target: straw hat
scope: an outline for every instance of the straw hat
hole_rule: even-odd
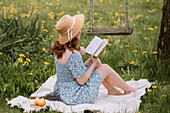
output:
[[[73,17],[69,15],[65,15],[57,22],[56,27],[56,28],[59,33],[59,35],[58,40],[60,44],[64,44],[72,40],[79,32],[83,26],[84,22],[84,15],[80,14],[76,14],[78,15],[74,15]]]

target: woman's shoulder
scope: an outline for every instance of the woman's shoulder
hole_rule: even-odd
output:
[[[62,64],[66,64],[70,56],[71,56],[72,52],[67,49],[66,50],[61,59],[57,59],[57,56],[55,56],[55,61],[61,63]]]

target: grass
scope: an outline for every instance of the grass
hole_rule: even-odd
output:
[[[1,93],[0,97],[1,101],[0,106],[0,112],[20,113],[24,111],[17,108],[10,108],[6,103],[5,98],[11,99],[20,95],[28,97],[32,93],[39,88],[40,85],[50,76],[55,75],[55,67],[53,55],[49,51],[52,46],[57,39],[58,34],[54,26],[61,17],[65,14],[74,15],[80,12],[85,15],[85,22],[82,30],[81,39],[79,46],[83,46],[86,47],[93,37],[91,36],[86,36],[86,32],[90,26],[89,14],[90,6],[90,0],[82,0],[84,1],[76,0],[49,0],[48,2],[44,0],[36,0],[32,1],[22,0],[0,0],[0,22],[10,23],[11,20],[15,18],[17,22],[21,25],[23,29],[19,30],[21,32],[12,32],[12,28],[8,31],[12,34],[4,38],[5,29],[4,32],[0,27],[0,45],[2,37],[4,42],[16,37],[15,33],[21,40],[23,35],[31,39],[25,41],[16,43],[0,49],[0,93]],[[156,87],[150,88],[142,98],[142,101],[138,112],[145,113],[151,113],[153,112],[158,113],[162,112],[165,113],[169,113],[169,99],[170,87],[169,80],[170,67],[166,61],[161,62],[153,52],[157,50],[157,44],[160,28],[162,13],[163,0],[153,1],[155,0],[129,0],[129,16],[130,28],[134,28],[133,34],[129,36],[101,36],[101,38],[108,38],[111,45],[106,47],[99,57],[103,63],[107,63],[126,81],[132,78],[136,80],[142,79],[147,79]],[[94,0],[94,20],[95,18],[94,27],[126,27],[125,14],[125,0]],[[25,59],[23,56],[23,62],[18,61],[20,54],[25,54]],[[38,21],[36,25],[31,24],[31,21],[35,21],[37,15],[39,15]],[[25,62],[27,57],[31,60],[28,65],[23,63]],[[86,55],[82,57],[84,61],[90,57]],[[35,29],[26,30],[32,25]],[[38,26],[42,26],[39,31]],[[50,112],[48,110],[40,112]],[[48,62],[49,64],[44,64],[44,62]],[[134,64],[130,64],[130,62],[134,62]],[[120,15],[115,15],[116,12]],[[42,50],[43,47],[47,50]],[[147,53],[143,54],[144,50]]]

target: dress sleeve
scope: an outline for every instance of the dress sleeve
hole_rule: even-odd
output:
[[[80,77],[85,74],[86,70],[85,64],[83,63],[82,58],[83,57],[81,57],[77,54],[76,53],[72,53],[72,57],[71,55],[67,63],[68,67],[70,70],[74,78],[76,78]]]

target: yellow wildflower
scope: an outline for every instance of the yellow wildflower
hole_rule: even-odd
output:
[[[28,61],[24,61],[24,64],[28,65]]]
[[[157,54],[157,51],[154,51],[153,54]]]
[[[147,29],[153,31],[155,29],[150,27]]]
[[[100,0],[101,3],[103,3],[103,0]]]
[[[44,62],[44,64],[48,65],[49,63],[48,62]]]
[[[146,0],[146,2],[149,2],[149,0]]]
[[[95,20],[92,21],[95,22]]]
[[[153,90],[149,89],[146,91],[150,92]]]
[[[43,29],[45,27],[40,27]]]
[[[61,0],[56,0],[59,2]]]
[[[25,59],[30,62],[30,59],[28,58]]]
[[[152,86],[152,88],[156,88],[158,86]]]
[[[102,19],[102,17],[98,18],[101,19]]]
[[[40,38],[35,38],[38,40]]]
[[[143,39],[147,40],[149,38],[146,37]]]
[[[119,16],[119,13],[116,12],[115,15],[118,16]]]
[[[108,40],[110,39],[106,38],[107,41],[110,41]]]
[[[128,45],[126,45],[126,47],[131,47]]]
[[[29,73],[29,75],[33,75],[33,73]]]
[[[118,23],[120,20],[121,19],[117,19]]]
[[[3,2],[0,2],[0,4],[3,4]]]
[[[130,64],[134,64],[134,62],[130,62]]]
[[[51,38],[53,38],[53,35],[50,35]]]
[[[117,21],[114,21],[114,23],[117,23]]]
[[[85,14],[87,11],[88,10],[84,10]]]
[[[42,23],[45,23],[45,21],[42,21]]]
[[[112,11],[111,13],[110,11],[110,15],[113,15]]]
[[[42,48],[43,51],[47,49],[43,48]]]
[[[96,13],[95,11],[94,15],[98,15],[97,11]]]
[[[106,45],[111,46],[111,44],[109,43]]]
[[[24,54],[20,54],[20,57],[25,57],[25,55]]]
[[[116,26],[113,26],[113,28],[116,28]]]
[[[80,11],[75,12],[78,14],[80,14]]]
[[[102,20],[97,20],[99,22]]]
[[[155,26],[155,30],[156,29],[159,27]]]
[[[54,4],[53,3],[49,3],[50,6]]]
[[[113,15],[112,18],[113,19],[114,19]]]
[[[132,51],[136,53],[137,51],[138,50],[134,50]]]
[[[1,51],[0,55],[4,54],[2,53]]]
[[[46,29],[43,30],[46,32],[48,32],[48,30]]]
[[[120,7],[123,7],[123,5],[120,5]]]
[[[19,62],[23,62],[23,60],[21,56],[19,59],[18,57]]]
[[[121,12],[121,16],[124,16],[123,12],[122,14]]]
[[[142,54],[148,53],[146,51],[142,51],[144,52]]]

